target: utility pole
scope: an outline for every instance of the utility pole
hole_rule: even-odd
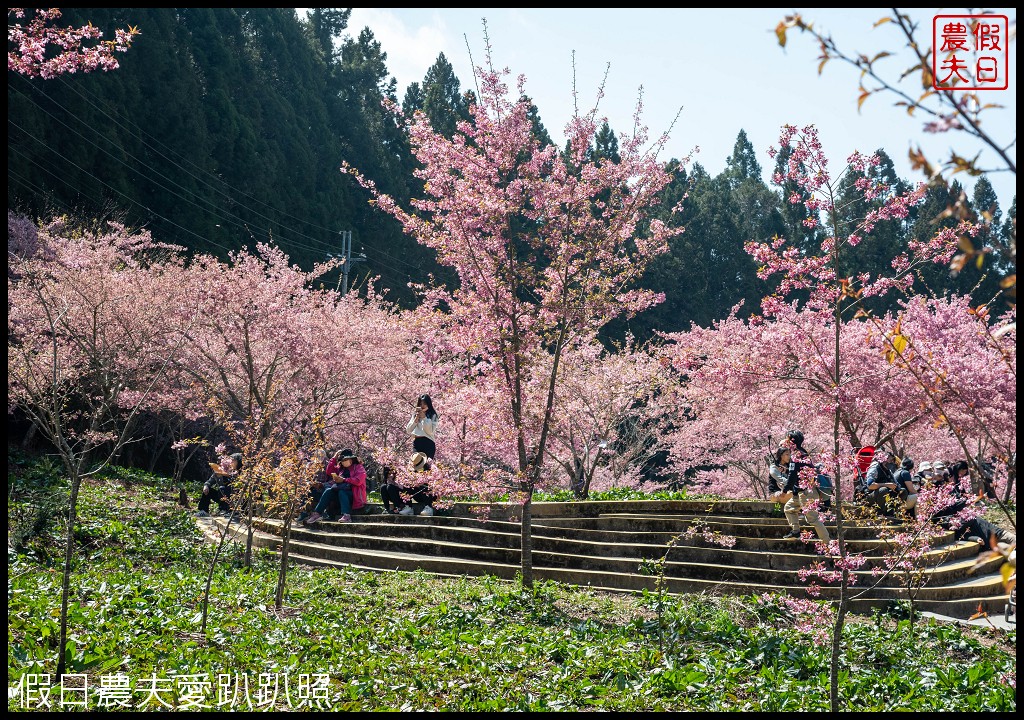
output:
[[[342,285],[341,294],[343,295],[347,294],[348,286],[348,280],[351,264],[355,262],[362,262],[366,261],[365,256],[356,257],[352,257],[351,247],[352,239],[352,231],[341,231],[342,241],[342,251],[341,256],[343,260],[341,281]]]

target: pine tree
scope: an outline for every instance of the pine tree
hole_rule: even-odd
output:
[[[450,139],[455,133],[457,121],[469,121],[469,115],[460,87],[460,82],[454,73],[454,69],[442,52],[427,72],[422,85],[422,109],[435,129]]]
[[[740,129],[732,153],[726,162],[726,177],[734,188],[745,180],[750,179],[762,180],[761,175],[762,169],[756,158],[756,153],[744,130]]]
[[[806,253],[813,253],[820,245],[820,225],[810,229],[803,223],[808,217],[803,203],[810,199],[810,195],[791,180],[786,179],[781,189],[780,206],[786,229],[785,236],[789,239],[799,248]],[[775,174],[785,176],[788,162],[792,154],[792,149],[785,145],[776,156]]]

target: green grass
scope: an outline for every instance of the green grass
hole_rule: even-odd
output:
[[[515,583],[489,578],[440,579],[423,573],[385,573],[292,567],[284,613],[272,610],[278,560],[260,551],[252,568],[243,568],[237,545],[223,556],[213,580],[208,633],[199,635],[200,598],[213,547],[204,543],[189,510],[178,507],[167,479],[119,469],[83,485],[79,503],[78,552],[72,582],[68,673],[82,673],[94,689],[120,675],[135,689],[154,676],[179,690],[159,695],[169,704],[189,708],[188,687],[204,689],[204,703],[216,709],[219,695],[245,678],[253,707],[286,709],[311,693],[333,710],[590,710],[827,711],[829,647],[798,632],[782,604],[733,597],[606,594],[546,582],[525,593]],[[878,614],[850,619],[844,639],[840,693],[842,707],[849,710],[1015,711],[1016,632],[924,622],[914,625]],[[53,469],[23,457],[9,463],[8,686],[56,670],[62,557],[63,508],[68,490]],[[244,709],[245,701],[222,697],[224,708]],[[9,710],[22,709],[22,696],[9,694]],[[322,692],[301,682],[324,679]],[[147,694],[134,691],[130,701],[137,706]],[[279,692],[275,701],[266,690],[276,680]]]

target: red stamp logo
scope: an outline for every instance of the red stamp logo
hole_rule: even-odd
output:
[[[936,15],[933,20],[932,71],[932,85],[935,90],[1000,90],[1008,88],[1009,57],[1008,50],[1009,35],[1008,18],[1004,15]]]

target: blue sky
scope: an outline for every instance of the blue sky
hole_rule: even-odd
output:
[[[698,146],[694,159],[714,175],[723,169],[740,129],[745,130],[767,175],[773,165],[766,154],[784,123],[817,126],[835,175],[853,150],[868,152],[885,146],[902,178],[916,182],[921,176],[910,168],[907,151],[918,144],[933,162],[947,158],[951,147],[969,158],[981,150],[982,166],[995,166],[995,154],[961,133],[923,134],[923,116],[909,117],[887,93],[870,96],[857,114],[857,70],[834,60],[818,76],[818,46],[810,35],[791,30],[785,51],[778,44],[773,28],[794,9],[706,9],[354,8],[348,28],[353,35],[368,25],[387,54],[387,65],[398,84],[399,100],[410,83],[421,79],[443,51],[465,90],[472,82],[472,65],[484,63],[483,19],[487,21],[495,65],[526,76],[526,88],[550,134],[560,142],[563,128],[572,116],[573,54],[575,50],[575,79],[581,112],[592,106],[605,69],[610,64],[601,110],[617,133],[630,129],[639,89],[643,85],[644,119],[654,137],[668,130],[681,107],[665,157],[682,157]],[[871,27],[888,9],[797,9],[803,17],[829,33],[843,51],[870,54],[905,46],[892,23]],[[1016,42],[1010,44],[1009,89],[986,91],[986,98],[1006,108],[983,113],[984,127],[1005,146],[1016,137]],[[919,37],[930,42],[932,19],[935,14],[968,14],[967,9],[929,8],[908,11],[921,26]],[[989,174],[1005,213],[1015,193],[1015,175]],[[905,54],[878,62],[896,78],[910,64]],[[1015,29],[1016,10],[999,7],[989,12],[1006,15]],[[958,175],[969,190],[974,180]],[[907,79],[908,92],[921,91]]]

